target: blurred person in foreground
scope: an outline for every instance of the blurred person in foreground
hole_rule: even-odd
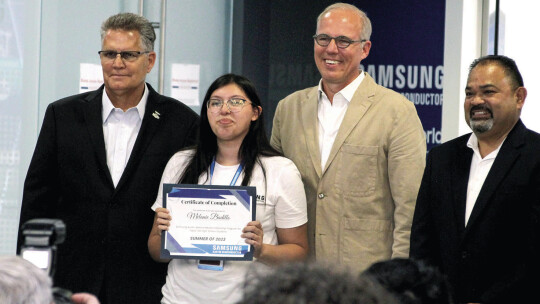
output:
[[[154,225],[148,240],[148,247],[153,258],[158,261],[169,262],[167,281],[162,290],[163,298],[162,303],[235,303],[243,294],[241,288],[246,272],[250,266],[256,264],[260,267],[271,266],[284,262],[302,260],[307,256],[308,247],[306,234],[307,218],[305,195],[299,171],[291,161],[281,156],[270,146],[264,129],[261,102],[252,83],[245,77],[227,73],[215,80],[207,90],[201,110],[201,119],[199,141],[195,147],[176,153],[166,166],[161,183],[186,184],[246,186],[255,186],[257,191],[256,220],[245,224],[242,236],[246,243],[254,246],[254,262],[242,261],[224,261],[223,269],[219,271],[200,269],[197,264],[197,260],[183,259],[161,260],[160,255],[162,231],[168,230],[172,218],[169,210],[162,207],[162,187],[152,208],[156,212]]]
[[[398,299],[400,304],[453,304],[449,285],[445,277],[436,268],[426,265],[422,262],[403,258],[396,258],[389,260],[375,263],[363,272],[362,276],[375,280]]]
[[[400,304],[391,294],[375,281],[369,278],[355,276],[350,272],[335,265],[315,263],[288,263],[273,270],[270,274],[264,273],[259,273],[255,270],[249,273],[250,279],[246,281],[245,292],[242,300],[237,304],[295,304],[299,303],[320,304],[332,303],[337,304]]]
[[[48,304],[55,303],[53,299],[52,280],[45,272],[26,260],[18,256],[0,256],[0,303],[13,304]],[[72,294],[71,301],[76,304],[100,304],[96,297],[87,293]]]

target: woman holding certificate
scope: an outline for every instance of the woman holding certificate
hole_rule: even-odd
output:
[[[201,120],[198,143],[196,147],[178,152],[169,161],[164,171],[158,196],[152,208],[157,213],[148,242],[150,254],[156,261],[169,262],[168,272],[165,285],[162,289],[163,296],[162,303],[234,303],[241,299],[247,272],[253,264],[272,266],[280,263],[305,259],[308,251],[306,198],[300,174],[292,161],[280,156],[270,145],[264,129],[261,102],[252,83],[244,77],[228,73],[216,79],[207,91],[201,111]],[[163,207],[163,184],[182,184],[246,186],[256,187],[256,221],[246,221],[240,237],[241,242],[253,246],[253,261],[202,261],[195,259],[175,259],[165,260],[160,258],[162,231],[169,231],[172,218],[170,210]],[[195,203],[203,201],[191,200],[183,203]]]

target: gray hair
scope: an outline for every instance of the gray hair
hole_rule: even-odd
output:
[[[318,16],[317,21],[317,29],[319,26],[320,22],[324,15],[330,11],[335,10],[349,10],[354,12],[358,14],[362,21],[362,31],[360,34],[360,39],[364,41],[364,39],[369,41],[372,33],[372,26],[370,20],[367,16],[365,12],[359,9],[355,6],[350,4],[338,2],[331,5],[325,8],[323,12]]]
[[[35,304],[49,304],[53,302],[52,291],[52,282],[44,270],[40,269],[24,259],[18,256],[0,256],[0,303]]]
[[[141,16],[131,13],[120,13],[110,17],[103,22],[101,28],[101,38],[102,44],[106,34],[108,30],[122,30],[127,31],[132,30],[136,30],[140,33],[141,41],[141,48],[145,51],[154,51],[154,44],[156,37],[154,29],[151,23],[145,18]]]

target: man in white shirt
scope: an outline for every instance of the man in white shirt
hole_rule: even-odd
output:
[[[508,57],[491,55],[476,59],[471,65],[466,87],[465,118],[474,133],[462,136],[432,149],[429,153],[426,168],[418,196],[411,237],[411,257],[423,260],[439,268],[448,277],[458,303],[525,303],[537,297],[530,284],[537,282],[540,225],[540,135],[527,129],[521,121],[520,116],[527,94],[521,75],[514,61]]]
[[[426,143],[423,129],[413,104],[401,95],[376,84],[372,77],[359,69],[360,62],[368,56],[371,46],[371,24],[366,14],[351,4],[337,3],[328,7],[319,15],[314,43],[314,59],[322,78],[318,86],[295,92],[279,102],[274,119],[271,144],[294,162],[302,175],[308,204],[308,236],[311,257],[337,263],[358,271],[365,269],[374,262],[391,258],[408,256],[410,231],[417,193],[425,163]]]
[[[57,286],[76,292],[85,291],[97,295],[102,303],[159,303],[167,266],[156,263],[150,258],[147,248],[147,239],[155,216],[150,208],[155,199],[164,167],[171,156],[180,149],[194,143],[197,131],[198,117],[192,110],[178,101],[158,94],[144,79],[155,64],[156,54],[153,50],[156,35],[151,23],[143,17],[129,13],[122,13],[106,19],[101,28],[102,47],[99,52],[105,85],[95,91],[68,97],[52,103],[48,106],[36,147],[25,181],[20,224],[34,218],[58,218],[65,222],[68,236],[58,250],[57,265],[54,281]]]

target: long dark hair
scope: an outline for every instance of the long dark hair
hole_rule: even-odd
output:
[[[197,184],[200,176],[204,172],[208,172],[213,158],[217,153],[217,138],[210,126],[207,114],[207,103],[214,91],[229,84],[235,84],[242,89],[246,96],[251,101],[251,105],[259,112],[259,116],[257,120],[251,121],[248,133],[243,140],[239,152],[239,157],[243,163],[243,167],[244,177],[241,185],[246,186],[249,184],[255,164],[258,163],[261,167],[265,177],[265,169],[258,156],[280,156],[279,152],[272,148],[265,132],[263,115],[258,108],[262,104],[253,83],[243,76],[232,74],[226,74],[216,79],[210,86],[207,91],[201,109],[199,135],[197,144],[195,148],[195,153],[180,178],[178,183],[189,184]]]

